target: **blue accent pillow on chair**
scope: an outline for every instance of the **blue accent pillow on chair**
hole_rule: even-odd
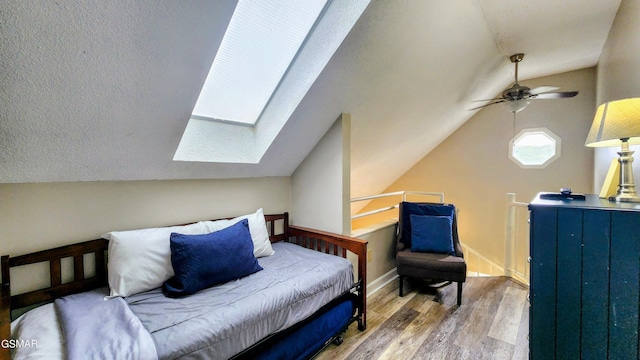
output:
[[[187,235],[172,233],[170,238],[171,260],[175,275],[164,283],[163,289],[168,296],[175,297],[189,295],[208,287],[226,282],[252,274],[262,269],[253,253],[253,244],[248,225],[248,220],[244,219],[236,224],[221,230],[207,234],[197,235]]]
[[[414,215],[410,214],[411,232],[411,251],[416,252],[423,252],[455,255],[452,232],[452,228],[453,220],[451,216]]]
[[[410,221],[410,215],[421,215],[444,216],[449,216],[453,219],[455,208],[453,205],[449,204],[421,203],[403,202],[401,204],[401,232],[399,235],[399,242],[403,244],[405,248],[410,248],[412,243],[411,239],[412,229]]]

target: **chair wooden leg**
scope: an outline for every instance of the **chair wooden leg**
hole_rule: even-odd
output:
[[[399,296],[402,297],[403,297],[403,276],[399,276]]]
[[[457,292],[457,305],[460,306],[461,306],[462,287],[463,282],[458,282],[457,285],[458,285]]]

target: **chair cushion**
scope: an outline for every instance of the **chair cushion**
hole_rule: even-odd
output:
[[[465,281],[466,277],[466,264],[463,258],[446,254],[413,252],[408,249],[397,252],[396,259],[397,271],[399,275],[404,276],[420,278],[426,278],[440,280],[440,279],[452,281]]]
[[[428,252],[455,255],[452,231],[453,220],[452,216],[442,216],[420,215],[410,214],[411,236],[411,250],[415,252]]]

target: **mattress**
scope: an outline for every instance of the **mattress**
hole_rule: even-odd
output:
[[[280,242],[273,244],[274,255],[257,259],[264,270],[246,277],[206,289],[187,297],[176,299],[166,297],[157,289],[125,298],[130,308],[154,338],[159,359],[191,358],[226,359],[238,353],[270,334],[283,330],[308,317],[330,301],[351,288],[354,281],[352,266],[347,259],[306,249],[294,244]],[[52,333],[60,330],[60,326],[27,326],[41,321],[34,321],[32,310],[12,323],[12,337],[27,337],[31,339],[61,339],[62,335]],[[56,318],[55,314],[41,314],[46,311],[55,312],[52,306],[37,308],[37,317]],[[45,349],[39,345],[36,349],[24,348],[14,354],[16,359],[21,358],[23,349],[27,355],[37,356],[32,352]],[[45,358],[51,358],[51,352],[45,352]]]

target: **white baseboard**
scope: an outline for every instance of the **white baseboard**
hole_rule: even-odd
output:
[[[376,279],[367,284],[367,297],[371,296],[382,288],[389,283],[398,278],[397,270],[398,269],[394,267],[393,269]]]

